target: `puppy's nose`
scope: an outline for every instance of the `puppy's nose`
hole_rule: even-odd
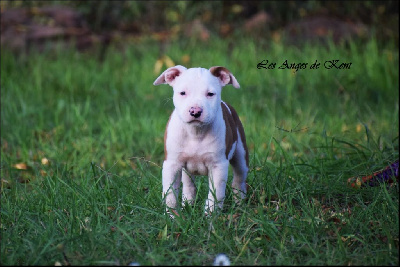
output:
[[[203,110],[202,108],[198,107],[191,107],[189,111],[190,115],[196,118],[200,117]]]

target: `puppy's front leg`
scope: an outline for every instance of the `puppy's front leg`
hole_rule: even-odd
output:
[[[230,161],[226,160],[214,165],[209,171],[209,191],[208,198],[206,201],[205,210],[206,214],[213,212],[217,208],[222,209],[225,196],[226,185],[228,178],[228,170],[229,162]]]
[[[194,176],[189,174],[185,169],[183,169],[182,174],[182,184],[183,188],[182,195],[182,206],[187,205],[185,204],[193,205],[194,203],[196,193],[196,189],[194,183]]]
[[[175,209],[177,205],[178,190],[180,186],[182,177],[182,166],[172,161],[165,160],[163,164],[162,175],[163,192],[162,195],[165,202],[167,206],[167,210],[171,208]]]

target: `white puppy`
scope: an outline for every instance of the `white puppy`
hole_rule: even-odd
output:
[[[154,85],[167,83],[174,88],[173,101],[175,108],[171,115],[167,125],[164,137],[164,144],[165,158],[162,171],[163,197],[168,208],[175,209],[177,205],[177,196],[181,181],[183,185],[183,204],[187,201],[191,204],[195,198],[194,175],[209,175],[209,192],[205,208],[205,213],[212,212],[217,207],[222,208],[225,195],[226,184],[228,179],[229,162],[233,168],[233,190],[242,200],[246,193],[246,179],[248,171],[248,151],[243,127],[235,110],[229,105],[221,100],[221,91],[223,86],[231,84],[236,88],[240,87],[235,77],[226,68],[217,66],[209,69],[199,68],[186,68],[179,65],[167,69],[155,80]]]

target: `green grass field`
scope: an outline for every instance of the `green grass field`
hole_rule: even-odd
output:
[[[233,206],[232,191],[228,188],[223,212],[207,218],[202,214],[209,184],[205,177],[198,177],[196,184],[198,191],[195,205],[181,210],[181,216],[172,221],[164,213],[161,195],[161,172],[164,129],[173,106],[171,89],[168,85],[152,86],[159,73],[154,70],[159,54],[159,46],[150,40],[120,48],[109,49],[103,62],[97,60],[95,51],[81,53],[66,49],[57,52],[33,53],[18,56],[1,49],[1,265],[52,265],[56,263],[76,265],[126,265],[134,261],[144,265],[211,265],[217,253],[225,253],[233,265],[399,265],[399,183],[354,189],[346,184],[349,177],[371,174],[399,158],[399,50],[393,43],[380,47],[374,39],[361,44],[288,46],[273,41],[257,44],[244,39],[228,45],[228,41],[216,40],[206,44],[175,41],[167,46],[166,53],[175,63],[191,67],[225,66],[231,70],[241,85],[239,91],[230,86],[223,88],[223,99],[234,106],[243,122],[250,151],[249,193],[245,204]],[[308,63],[307,68],[295,71],[277,68],[286,60],[290,63]],[[333,60],[351,64],[349,69],[326,69],[323,62]],[[262,59],[277,63],[275,69],[256,69]],[[322,64],[319,69],[308,69],[315,60]]]

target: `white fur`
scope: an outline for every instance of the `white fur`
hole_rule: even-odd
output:
[[[205,208],[206,212],[213,212],[216,206],[222,208],[228,176],[228,168],[230,159],[233,166],[234,178],[232,185],[235,190],[241,192],[239,197],[244,198],[246,191],[245,181],[247,176],[248,168],[245,159],[245,150],[243,142],[238,130],[236,128],[238,138],[229,149],[228,159],[226,155],[227,150],[225,141],[227,128],[223,116],[221,105],[221,91],[223,86],[231,83],[238,89],[239,85],[233,75],[224,68],[219,77],[214,76],[209,70],[201,68],[187,69],[181,65],[167,69],[156,79],[155,84],[167,83],[173,87],[173,101],[175,108],[171,115],[166,131],[166,138],[165,142],[166,156],[162,171],[163,195],[167,207],[173,209],[177,207],[177,197],[181,181],[183,185],[183,201],[194,202],[196,192],[193,180],[195,175],[209,175],[209,193]]]

